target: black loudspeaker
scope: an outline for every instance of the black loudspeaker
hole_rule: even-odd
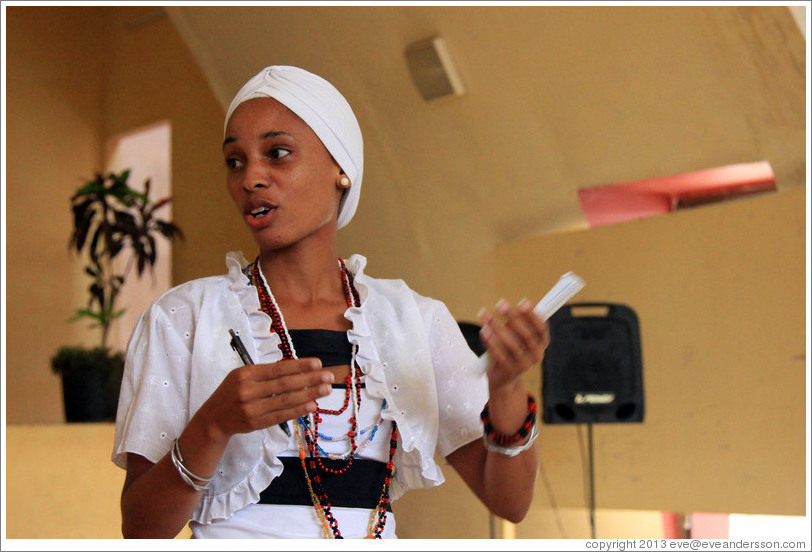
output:
[[[471,322],[458,321],[458,325],[468,345],[477,356],[481,356],[486,350],[486,349],[479,336],[479,333],[481,326]]]
[[[628,306],[610,303],[573,303],[560,308],[549,320],[551,342],[546,351],[542,364],[543,422],[550,424],[581,423],[615,423],[642,422],[644,417],[644,396],[639,321],[634,311]]]

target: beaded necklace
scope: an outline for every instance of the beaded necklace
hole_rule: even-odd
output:
[[[358,450],[356,442],[357,420],[361,397],[357,383],[362,374],[356,360],[357,345],[353,345],[350,372],[347,378],[347,392],[343,406],[337,410],[317,409],[315,414],[309,414],[309,421],[302,418],[293,421],[299,452],[308,490],[316,512],[323,525],[323,538],[342,538],[337,521],[332,514],[329,500],[321,483],[319,469],[336,474],[342,474],[348,470],[353,461],[373,438],[382,419],[378,420],[368,441]],[[322,414],[337,415],[343,413],[348,407],[351,400],[353,408],[348,435],[351,444],[349,454],[337,458],[348,461],[342,469],[327,468],[322,462],[323,450],[318,445],[318,426]],[[279,336],[284,360],[297,358],[292,342],[280,310],[259,266],[259,257],[254,262],[245,268],[245,273],[257,289],[261,308],[271,319],[271,331]],[[377,507],[372,510],[366,538],[381,538],[390,501],[389,489],[394,471],[394,457],[397,447],[398,430],[396,422],[392,420],[389,454],[380,498]],[[338,258],[348,307],[360,306],[360,297],[353,283],[353,275],[346,267],[343,259]],[[333,459],[337,455],[326,455]]]
[[[368,438],[364,442],[355,452],[352,456],[357,459],[368,445],[373,441],[378,430],[383,420],[382,412],[386,407],[386,401],[384,398],[381,408],[381,412],[378,417],[377,421],[373,424],[359,431],[359,436],[363,436],[369,434]],[[325,457],[334,460],[348,460],[348,455],[339,455],[326,452],[321,446],[317,444],[318,452],[321,457]],[[335,442],[345,440],[345,438],[337,438],[318,432],[318,439]]]
[[[318,439],[318,426],[322,419],[322,414],[339,415],[344,412],[352,399],[353,409],[349,419],[350,425],[347,435],[350,441],[350,449],[346,457],[350,460],[342,469],[334,469],[324,466],[320,457],[316,456],[318,463],[323,470],[336,474],[345,472],[350,467],[357,448],[356,440],[358,411],[360,407],[361,396],[357,383],[361,373],[355,361],[356,346],[352,346],[351,367],[346,383],[347,387],[344,405],[339,410],[329,410],[318,407],[314,414],[309,415],[309,423],[305,426],[310,437],[308,441],[312,447],[316,447]],[[259,266],[258,258],[252,269],[252,275],[257,285],[261,307],[272,319],[271,330],[280,337],[280,348],[285,359],[298,358],[281,312]],[[342,259],[338,259],[341,271],[345,297],[348,307],[360,305],[360,298],[350,280],[351,276]]]
[[[301,430],[300,426],[301,418],[297,420],[294,420],[294,429],[300,452],[299,456],[305,476],[307,488],[316,512],[322,524],[322,532],[323,538],[329,538],[344,539],[339,530],[337,521],[332,514],[329,501],[321,482],[321,478],[317,470],[317,466],[312,456],[308,459],[302,437],[303,432],[307,441],[307,433]],[[366,535],[366,539],[380,539],[386,522],[387,512],[390,503],[389,490],[394,472],[394,456],[397,448],[398,428],[393,420],[390,441],[389,457],[384,475],[384,482],[378,504],[371,513]]]

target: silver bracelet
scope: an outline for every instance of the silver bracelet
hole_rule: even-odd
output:
[[[522,445],[511,447],[505,447],[495,444],[488,440],[486,436],[483,436],[483,440],[485,447],[488,451],[500,454],[509,457],[513,457],[529,449],[536,439],[539,433],[538,425],[534,423],[527,441]]]
[[[173,441],[171,452],[171,460],[183,480],[196,491],[202,491],[208,489],[212,477],[207,478],[196,475],[187,468],[183,463],[183,459],[179,449],[178,438]],[[203,483],[198,483],[198,481]]]

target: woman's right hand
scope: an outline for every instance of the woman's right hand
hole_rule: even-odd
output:
[[[248,365],[233,369],[194,415],[178,439],[184,466],[197,476],[208,477],[213,474],[232,435],[264,429],[296,417],[307,415],[316,409],[315,400],[330,393],[333,373],[323,369],[319,359],[285,360],[270,364]],[[173,538],[183,528],[202,497],[202,492],[195,490],[181,479],[168,453],[155,465],[145,458],[130,452],[121,500],[122,518],[122,534],[126,537]]]
[[[211,437],[226,439],[235,434],[264,429],[313,412],[317,409],[315,400],[329,394],[334,377],[331,371],[322,368],[321,360],[314,358],[280,360],[269,364],[246,365],[232,370],[194,416],[212,431]]]

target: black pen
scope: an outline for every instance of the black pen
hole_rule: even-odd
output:
[[[239,336],[235,333],[233,329],[229,329],[231,339],[230,343],[232,348],[236,351],[245,365],[253,365],[254,363],[244,346]],[[285,433],[289,438],[291,434],[287,422],[283,422],[278,425]]]

